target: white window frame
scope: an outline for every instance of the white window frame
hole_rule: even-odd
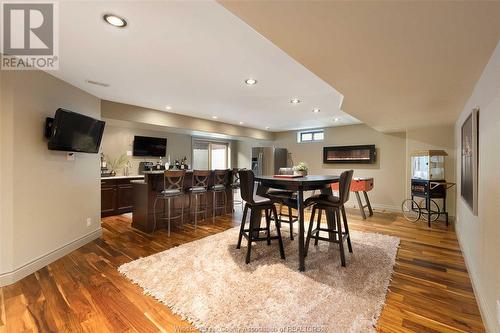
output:
[[[213,140],[201,138],[197,138],[193,137],[192,140],[192,165],[194,165],[194,145],[195,141],[200,142],[202,142],[208,144],[208,169],[211,169],[212,161],[212,152],[211,154],[213,144],[221,145],[225,145],[226,147],[226,158],[225,156],[226,164],[226,168],[229,168],[231,164],[231,143],[226,141]]]
[[[297,132],[297,142],[300,143],[306,143],[323,142],[325,136],[324,129],[316,129],[312,130],[308,130],[302,131]],[[303,140],[302,138],[304,134],[310,134],[311,136],[311,140]],[[315,134],[319,134],[317,133],[322,133],[323,135],[323,139],[315,139]]]

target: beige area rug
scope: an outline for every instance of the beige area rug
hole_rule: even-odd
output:
[[[319,246],[311,244],[306,263],[306,273],[298,272],[298,250],[297,241],[290,241],[288,233],[284,232],[286,261],[280,260],[277,240],[268,247],[264,241],[252,246],[251,264],[245,265],[246,242],[243,238],[242,249],[236,250],[238,227],[224,232],[173,248],[163,252],[119,266],[119,271],[144,289],[145,294],[151,295],[202,331],[217,332],[366,332],[375,331],[375,325],[384,303],[400,239],[394,237],[371,233],[351,232],[354,254],[346,253],[347,267],[343,268],[340,264],[338,245],[320,241]]]

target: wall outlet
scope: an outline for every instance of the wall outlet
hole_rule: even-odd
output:
[[[126,154],[128,156],[132,156],[133,155],[132,151],[127,151]]]
[[[497,300],[496,303],[497,307],[496,305],[497,311],[497,322],[499,326],[500,324],[500,300]]]
[[[88,228],[89,227],[91,226],[91,218],[87,218],[86,220],[86,224]]]

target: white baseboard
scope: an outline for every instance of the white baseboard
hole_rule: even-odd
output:
[[[101,228],[83,236],[59,248],[45,254],[13,270],[12,271],[0,274],[0,287],[14,283],[31,274],[55,261],[71,252],[92,241],[98,238],[102,235],[102,230]]]
[[[495,317],[495,311],[491,310],[488,306],[488,304],[481,291],[482,291],[481,285],[476,273],[469,264],[470,260],[467,253],[462,245],[462,242],[460,237],[460,233],[457,228],[456,232],[459,245],[463,256],[469,276],[471,280],[474,293],[478,303],[480,312],[483,320],[483,323],[486,329],[486,332],[493,333],[500,333],[500,325],[497,324],[497,320]]]
[[[389,212],[401,212],[401,208],[400,206],[390,205],[381,204],[371,203],[372,209],[373,209],[380,212],[388,211]],[[359,209],[357,204],[355,203],[349,202],[345,204],[347,208]],[[365,210],[367,211],[366,207]]]

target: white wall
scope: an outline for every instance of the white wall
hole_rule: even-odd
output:
[[[57,108],[62,107],[97,118],[100,118],[100,103],[99,99],[45,73],[37,71],[2,71],[1,78],[2,102],[0,129],[1,137],[0,145],[1,163],[0,175],[1,187],[1,225],[0,242],[2,250],[0,268],[0,284],[9,283],[40,268],[71,250],[100,235],[100,195],[99,158],[98,154],[76,154],[76,161],[67,161],[65,152],[49,151],[43,135],[45,117],[54,115]],[[86,225],[86,218],[91,218],[91,226]]]
[[[457,218],[456,229],[459,240],[473,283],[485,324],[489,332],[500,332],[500,325],[496,313],[496,301],[500,299],[500,225],[499,216],[500,194],[500,152],[499,148],[500,140],[500,43],[499,43],[458,120],[455,125],[455,144],[457,151],[457,181],[458,185],[457,200]],[[478,191],[478,215],[474,216],[468,206],[462,199],[460,195],[460,137],[462,124],[474,107],[480,107],[479,124],[479,168]]]

